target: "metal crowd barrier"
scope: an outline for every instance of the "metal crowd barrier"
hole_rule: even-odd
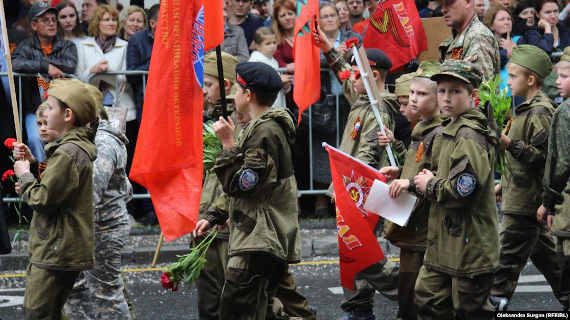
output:
[[[314,178],[314,167],[313,142],[312,111],[309,107],[308,114],[308,121],[309,157],[309,189],[301,190],[298,191],[298,196],[326,194],[327,189],[315,189]],[[14,73],[15,80],[17,84],[17,90],[18,106],[20,122],[20,127],[23,132],[22,95],[22,78],[27,77],[37,77],[37,74],[30,74]],[[336,129],[336,145],[340,145],[340,139],[344,128],[340,128],[340,95],[335,95]],[[125,71],[123,72],[107,72],[106,75],[123,75],[127,76],[132,75],[138,75],[142,76],[143,92],[146,91],[146,86],[148,71]],[[151,197],[147,192],[146,194],[134,194],[133,199],[147,199]],[[19,202],[20,198],[12,198],[6,197],[1,200],[8,203],[11,202]],[[329,69],[322,69],[321,72],[322,76],[327,75]],[[286,72],[286,68],[279,68],[277,71],[281,73]],[[0,78],[9,75],[6,72],[0,73]],[[66,77],[77,77],[74,75],[66,75]]]

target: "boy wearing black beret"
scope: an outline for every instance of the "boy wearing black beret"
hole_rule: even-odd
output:
[[[214,168],[225,192],[230,198],[229,211],[230,227],[229,256],[226,273],[226,278],[220,302],[220,319],[258,319],[273,318],[272,304],[280,281],[288,275],[288,264],[300,262],[300,245],[297,204],[297,188],[293,170],[292,147],[295,136],[295,125],[293,119],[285,109],[270,109],[281,87],[281,80],[276,71],[268,65],[256,62],[239,63],[236,68],[236,81],[239,85],[234,98],[236,111],[248,114],[251,120],[234,142],[234,122],[230,119],[221,119],[214,124],[214,128],[223,145],[223,150],[218,154]],[[197,233],[202,232],[215,224],[224,224],[227,217],[210,215],[205,219],[209,222],[197,225]]]

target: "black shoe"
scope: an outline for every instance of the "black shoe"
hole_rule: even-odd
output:
[[[506,297],[490,296],[490,300],[491,304],[495,307],[496,311],[505,311],[507,310],[507,306],[509,301]]]

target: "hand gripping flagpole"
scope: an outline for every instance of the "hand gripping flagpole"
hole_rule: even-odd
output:
[[[7,33],[7,28],[5,16],[4,5],[3,0],[0,4],[1,17],[2,40],[4,48],[4,57],[6,61],[7,70],[10,89],[12,107],[13,111],[13,117],[16,134],[17,141],[21,143],[22,141],[22,135],[20,122],[18,105],[15,90],[14,78],[11,61],[10,50]]]
[[[366,56],[365,50],[361,47],[358,50],[355,45],[352,48],[353,52],[353,56],[355,57],[367,94],[369,98],[374,115],[382,133],[386,136],[386,134],[382,120],[380,114],[378,110],[380,98],[378,93],[378,89],[374,80],[372,76],[372,71],[368,62],[368,59],[364,59]],[[398,165],[397,159],[394,157],[390,143],[386,147],[386,151],[388,155],[391,166],[397,167]]]

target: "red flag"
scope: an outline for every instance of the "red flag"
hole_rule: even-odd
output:
[[[353,290],[354,286],[354,278],[356,274],[371,265],[383,259],[384,255],[378,243],[373,231],[380,216],[364,211],[364,205],[375,179],[386,182],[386,177],[381,174],[377,170],[337,149],[325,144],[325,148],[329,154],[331,172],[335,195],[339,253],[340,260],[341,286]]]
[[[298,118],[298,122],[300,122],[303,111],[307,109],[320,98],[321,87],[320,72],[320,49],[314,44],[313,33],[315,30],[315,25],[318,20],[319,12],[319,0],[297,0],[297,17],[294,30],[295,35],[293,49],[293,53],[295,65],[294,80],[293,98],[299,109]]]
[[[131,171],[130,178],[144,186],[149,190],[165,240],[170,241],[194,230],[199,209],[203,171],[202,123],[203,95],[201,87],[203,79],[204,29],[213,30],[204,25],[204,8],[201,0],[188,0],[184,1],[162,1],[151,61],[143,111],[143,115]],[[211,40],[210,44],[214,45],[218,40]]]
[[[414,0],[389,0],[385,1],[379,1],[377,8],[373,14],[368,20],[369,24],[364,39],[364,48],[378,48],[384,51],[390,58],[393,64],[392,71],[407,63],[418,56],[420,52],[427,50],[427,38],[418,12]]]
[[[223,5],[222,0],[205,0],[204,3],[204,24],[207,30],[207,36],[205,39],[204,50],[207,51],[214,48],[222,43],[224,39],[224,28],[225,24],[223,16]]]

